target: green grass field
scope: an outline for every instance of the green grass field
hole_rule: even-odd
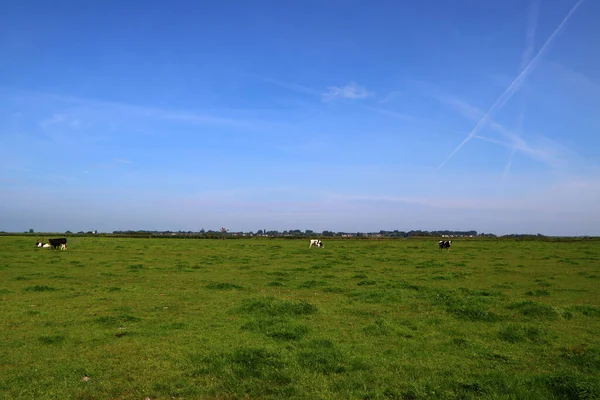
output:
[[[8,399],[189,399],[220,398],[381,399],[600,399],[600,240],[570,242],[454,240],[451,252],[439,252],[436,240],[325,240],[325,249],[308,249],[308,240],[260,239],[232,240],[69,238],[69,251],[35,249],[32,237],[0,237],[0,397]]]

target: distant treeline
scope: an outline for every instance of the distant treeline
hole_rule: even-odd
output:
[[[511,234],[498,236],[491,233],[479,233],[473,230],[467,231],[453,231],[449,230],[427,231],[420,230],[402,231],[396,230],[392,231],[366,232],[335,232],[331,231],[315,232],[311,230],[286,230],[282,231],[272,230],[259,230],[255,232],[227,232],[208,230],[194,231],[164,231],[136,230],[114,231],[110,233],[101,233],[96,231],[78,232],[67,231],[63,233],[51,232],[35,232],[31,229],[21,233],[0,231],[0,235],[9,236],[30,236],[38,238],[44,238],[53,236],[102,237],[158,238],[216,239],[247,239],[259,237],[270,238],[298,239],[307,238],[344,238],[367,239],[390,238],[441,238],[445,239],[462,238],[474,238],[528,240],[578,240],[595,238],[590,236],[572,237],[550,237],[540,234]]]
[[[322,232],[317,232],[310,230],[286,230],[282,231],[272,230],[259,230],[256,232],[229,232],[214,231],[210,230],[206,231],[202,230],[197,232],[189,231],[156,231],[138,230],[136,231],[129,230],[125,231],[113,231],[112,235],[119,236],[132,236],[141,237],[145,236],[170,237],[209,238],[240,238],[263,237],[286,238],[311,238],[320,237],[325,238],[329,237],[350,238],[379,238],[383,237],[392,238],[423,237],[429,236],[436,237],[479,237],[483,236],[490,237],[497,237],[492,234],[479,234],[475,231],[423,231],[419,230],[406,232],[397,230],[391,231],[367,232],[336,232],[326,230]]]

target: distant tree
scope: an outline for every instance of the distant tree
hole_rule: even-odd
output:
[[[224,227],[221,227],[220,231],[222,235],[222,239],[225,239],[225,237],[228,231],[229,230]]]
[[[34,229],[29,229],[29,233],[34,233]]]
[[[71,234],[73,233],[69,230],[68,230],[64,233],[67,234]]]
[[[305,235],[312,235],[314,234],[313,230],[306,230],[305,233]]]
[[[257,235],[263,235],[263,231],[264,230],[260,229],[257,231]]]

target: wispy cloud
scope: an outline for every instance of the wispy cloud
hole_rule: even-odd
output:
[[[323,102],[333,101],[335,99],[363,99],[375,95],[364,87],[352,82],[343,87],[329,87],[325,93],[310,87],[293,83],[281,81],[276,79],[266,78],[258,78],[264,81],[297,93],[320,97]],[[353,105],[371,111],[397,119],[406,120],[414,120],[415,118],[410,115],[385,108],[361,103],[353,103]],[[381,104],[389,102],[393,98],[399,95],[399,92],[392,92],[381,101],[377,102]]]
[[[593,79],[579,71],[574,70],[558,62],[550,62],[548,64],[552,73],[556,75],[558,79],[562,82],[564,86],[571,88],[579,95],[583,95],[585,100],[594,104],[600,102],[600,81]]]
[[[373,96],[374,94],[366,89],[364,86],[359,85],[354,82],[351,82],[346,85],[338,87],[339,86],[332,86],[328,87],[326,92],[322,94],[322,101],[332,101],[338,99],[352,99],[350,100],[362,99]]]
[[[440,170],[464,145],[475,137],[479,131],[488,121],[495,111],[503,106],[519,89],[524,80],[533,70],[537,62],[546,51],[549,46],[578,7],[582,4],[584,0],[578,0],[558,26],[549,37],[535,56],[529,61],[521,72],[511,83],[494,103],[491,107],[477,123],[471,132],[467,136],[435,170]]]
[[[64,115],[60,114],[52,114],[54,115],[50,118],[44,120],[40,123],[41,127],[46,128],[50,126],[58,124],[63,122],[66,118]]]
[[[407,114],[398,112],[384,108],[363,104],[356,104],[360,107],[384,115],[397,119],[404,120],[415,120],[415,117]]]
[[[385,104],[393,101],[397,99],[402,97],[403,93],[399,91],[391,91],[390,93],[378,101],[381,104]]]
[[[134,163],[130,160],[121,158],[113,158],[107,162],[97,163],[90,166],[102,169],[109,169],[125,167],[124,163],[125,164],[132,164]],[[90,173],[87,170],[82,173]]]
[[[17,183],[21,182],[20,180],[8,178],[0,178],[0,183]]]
[[[456,196],[434,197],[358,194],[331,194],[326,197],[327,201],[367,202],[382,203],[398,203],[413,204],[438,209],[479,210],[510,210],[554,212],[562,207],[577,206],[583,207],[577,212],[584,213],[597,209],[595,202],[600,200],[600,176],[585,177],[572,176],[549,186],[544,186],[516,196],[504,197],[490,196],[486,197],[480,196]],[[597,210],[595,215],[600,216]]]
[[[65,127],[75,129],[81,127],[81,120],[73,117],[73,116],[66,114],[59,113],[55,113],[49,118],[45,119],[40,122],[40,126],[45,129],[51,129],[49,128],[60,126],[58,127],[64,128]]]
[[[298,93],[315,96],[320,96],[321,92],[320,91],[310,87],[298,84],[292,83],[270,78],[260,78],[262,81],[273,84],[282,88],[290,90]]]
[[[73,177],[69,176],[53,174],[49,174],[48,177],[55,180],[66,181],[70,181],[74,179]]]
[[[81,126],[81,116],[98,117],[98,112],[102,114],[103,123],[115,127],[114,119],[120,117],[127,117],[179,121],[191,124],[236,127],[253,127],[260,121],[242,119],[234,116],[217,114],[205,111],[177,110],[127,103],[48,93],[30,92],[12,96],[15,101],[44,104],[53,104],[64,111],[53,113],[52,117],[44,120],[39,124],[44,128],[48,128],[54,125],[67,125],[74,128]],[[111,115],[111,120],[104,120],[104,115]]]

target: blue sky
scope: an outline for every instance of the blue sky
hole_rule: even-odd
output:
[[[556,235],[600,235],[600,24],[600,2],[591,0],[389,1],[330,0],[217,2],[171,1],[25,1],[0,3],[0,169],[0,231],[70,231],[138,229],[179,230],[219,229],[223,225],[231,230],[286,229],[350,231],[469,229],[500,234],[517,232]]]

